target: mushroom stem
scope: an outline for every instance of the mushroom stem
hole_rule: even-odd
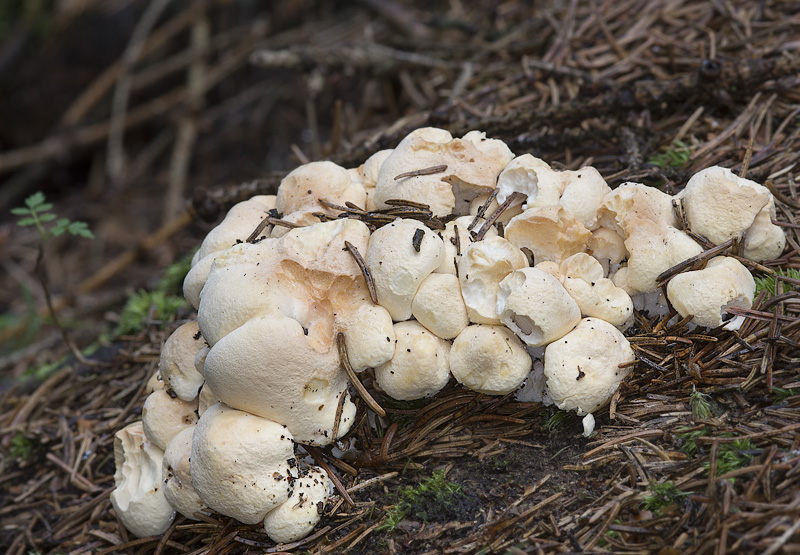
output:
[[[345,370],[349,379],[361,397],[370,408],[376,413],[383,417],[387,416],[385,410],[374,400],[358,378],[351,366],[347,352],[345,341],[345,336],[343,332],[338,332],[337,337],[337,345],[341,363]]]
[[[342,497],[351,507],[355,507],[355,503],[348,493],[346,489],[337,476],[326,462],[322,451],[318,448],[304,444],[304,449],[311,455],[319,466],[324,469],[327,474]]]
[[[377,295],[374,282],[365,262],[363,258],[355,246],[347,240],[344,243],[347,250],[352,256],[359,267],[365,279],[372,302],[377,305],[378,303]]]

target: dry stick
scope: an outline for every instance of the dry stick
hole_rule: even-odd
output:
[[[124,154],[123,135],[132,79],[130,71],[140,56],[147,37],[163,11],[171,0],[151,0],[136,26],[123,56],[121,70],[122,74],[114,90],[108,139],[107,144],[107,171],[113,184],[118,184],[124,169]]]
[[[424,203],[403,199],[387,199],[384,203],[390,206],[407,207],[416,208],[420,210],[426,211],[430,211],[430,205]]]
[[[331,435],[334,442],[337,438],[343,409],[344,402],[346,397],[346,393],[347,392],[343,391],[338,401],[335,416],[334,424]]]
[[[386,412],[372,397],[360,381],[353,369],[350,362],[345,342],[345,334],[341,331],[337,333],[337,345],[340,361],[346,372],[349,379],[361,397],[371,409],[382,417],[386,417]]]
[[[344,243],[347,250],[352,256],[359,267],[365,279],[371,299],[374,304],[378,304],[377,294],[375,288],[374,282],[365,262],[355,246],[347,240]]]
[[[483,217],[486,211],[491,203],[496,197],[499,191],[496,187],[490,194],[485,202],[478,210],[475,217],[468,227],[467,226],[467,231],[471,231],[477,224],[479,220]]]
[[[304,445],[305,450],[314,458],[317,464],[323,468],[344,500],[352,507],[355,507],[355,504],[344,486],[335,473],[330,467],[325,460],[323,452],[319,448],[311,446]]]
[[[692,266],[697,262],[707,259],[730,247],[733,243],[733,239],[729,239],[723,243],[707,250],[684,261],[679,263],[663,272],[655,279],[659,287],[665,282],[675,275]]]
[[[745,178],[748,170],[752,157],[754,145],[754,137],[751,136],[748,142],[748,146],[740,169],[739,176],[741,178]]]
[[[800,203],[788,197],[782,193],[775,187],[771,179],[767,179],[764,184],[773,195],[777,199],[782,203],[792,208],[800,209]]]
[[[264,230],[270,223],[270,217],[269,215],[263,219],[258,225],[255,229],[248,237],[245,242],[248,243],[255,243],[256,239]]]
[[[438,165],[430,167],[406,172],[397,175],[394,178],[395,181],[402,179],[407,178],[425,175],[429,175],[438,173],[443,172],[447,169],[448,165]]]
[[[492,214],[486,221],[476,235],[474,240],[478,241],[482,240],[484,236],[499,217],[511,204],[515,200],[519,193],[515,191],[510,194],[506,199]]]

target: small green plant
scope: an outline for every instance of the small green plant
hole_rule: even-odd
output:
[[[164,291],[170,294],[178,295],[182,295],[182,288],[183,282],[191,267],[191,262],[195,251],[193,251],[172,263],[164,272],[158,284],[157,290]]]
[[[716,475],[721,476],[738,469],[742,467],[750,461],[752,454],[747,452],[754,450],[755,446],[747,439],[738,439],[732,442],[720,444],[717,451],[716,464]],[[710,468],[710,461],[706,461],[702,466],[708,471]]]
[[[400,489],[397,503],[388,511],[384,521],[377,529],[392,532],[405,518],[412,518],[427,522],[441,515],[445,516],[449,510],[460,501],[469,500],[462,492],[461,486],[446,479],[444,470],[433,471],[432,476],[423,480],[416,486],[408,486]]]
[[[697,438],[704,436],[708,434],[708,429],[704,427],[697,430],[693,430],[690,428],[680,427],[676,429],[676,437],[681,443],[680,449],[689,456],[693,456],[698,452],[699,448],[696,442]]]
[[[94,237],[85,222],[77,221],[72,221],[67,218],[58,218],[56,214],[52,212],[53,204],[46,202],[44,193],[38,192],[25,199],[24,206],[11,209],[12,214],[21,218],[17,223],[20,227],[35,226],[39,233],[38,253],[35,265],[34,272],[43,290],[49,313],[54,323],[59,329],[64,341],[77,360],[87,364],[91,363],[83,355],[72,340],[67,330],[59,320],[54,307],[47,277],[44,271],[43,264],[46,244],[53,237],[68,233],[74,236],[90,239]]]
[[[767,274],[760,274],[753,277],[756,285],[755,296],[758,296],[762,290],[766,290],[768,293],[768,298],[775,295],[775,277]],[[793,268],[780,268],[774,271],[777,275],[800,280],[800,270]]]
[[[13,458],[21,460],[23,463],[27,463],[31,461],[33,456],[33,445],[31,441],[21,433],[17,432],[11,439],[9,453]]]
[[[661,168],[676,168],[684,166],[689,160],[691,155],[691,151],[690,147],[681,141],[675,141],[670,147],[663,152],[654,155],[648,159],[648,163]]]
[[[694,420],[705,420],[711,417],[711,407],[709,401],[709,396],[696,390],[693,384],[693,390],[690,396],[690,406],[692,414]]]
[[[183,297],[169,294],[162,290],[150,291],[140,290],[129,297],[120,315],[120,319],[115,333],[117,336],[134,334],[144,329],[149,319],[160,321],[166,323],[176,312],[187,307],[188,303]]]
[[[794,389],[788,389],[777,387],[773,387],[773,393],[775,396],[774,404],[779,404],[785,402],[788,398],[800,395],[800,390]]]
[[[658,515],[663,508],[677,503],[683,497],[688,494],[680,490],[673,481],[667,481],[662,483],[651,482],[648,487],[649,492],[644,501],[644,507],[649,510]]]
[[[569,412],[562,410],[555,410],[550,416],[545,423],[544,427],[549,431],[553,431],[559,428],[565,427],[571,418],[571,414]]]

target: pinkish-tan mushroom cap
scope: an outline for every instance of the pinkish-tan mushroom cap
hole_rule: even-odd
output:
[[[564,259],[572,255],[586,250],[591,234],[588,229],[562,207],[558,206],[532,207],[512,219],[506,227],[505,232],[505,237],[518,248],[531,253],[535,264],[547,260],[560,263]]]

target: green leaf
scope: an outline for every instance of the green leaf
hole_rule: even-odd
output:
[[[34,225],[36,222],[34,218],[33,218],[27,217],[29,218],[24,218],[17,222],[17,225],[22,226],[22,227]]]
[[[19,207],[11,209],[11,213],[14,215],[21,216],[25,216],[31,214],[31,210],[25,207]]]
[[[45,203],[36,207],[37,212],[45,212],[50,210],[54,207],[52,203]]]
[[[87,238],[92,238],[94,237],[92,233],[88,228],[88,224],[79,220],[74,222],[70,223],[67,229],[71,234]]]
[[[70,220],[67,218],[61,218],[57,220],[56,225],[66,228],[70,223]]]
[[[55,225],[50,231],[50,233],[54,236],[59,236],[63,234],[63,233],[68,229],[64,226]]]
[[[36,209],[44,203],[45,199],[45,195],[41,192],[37,192],[25,199],[25,205],[32,209]]]
[[[56,219],[56,215],[52,213],[44,213],[39,216],[40,221],[45,222],[51,221]]]

